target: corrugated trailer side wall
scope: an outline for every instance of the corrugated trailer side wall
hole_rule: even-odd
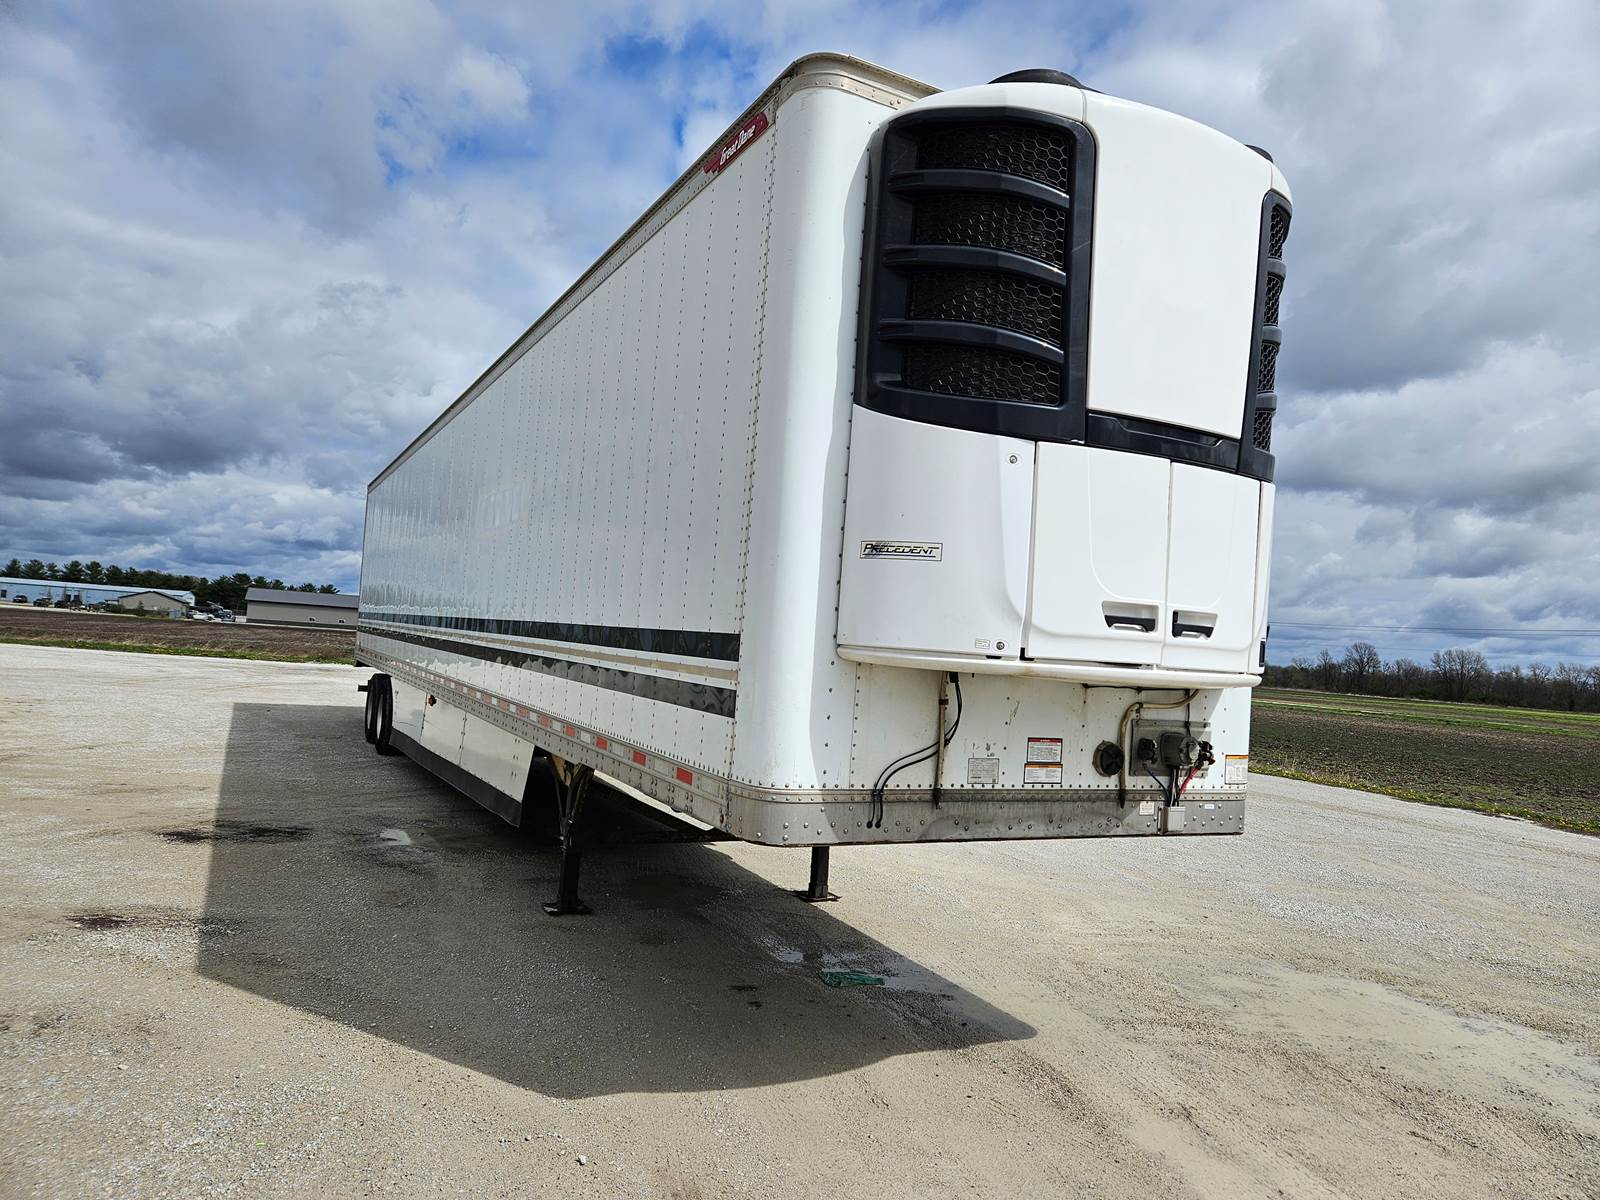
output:
[[[371,491],[363,581],[363,646],[722,775],[731,749],[741,576],[762,310],[770,181],[780,133],[777,123],[638,247],[575,307]],[[461,762],[460,719],[443,712],[397,705],[396,727],[452,762]]]

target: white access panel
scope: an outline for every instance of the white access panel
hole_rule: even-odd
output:
[[[1244,671],[1252,670],[1260,482],[1245,476],[1181,464],[1171,464],[1171,525],[1167,562],[1167,618],[1163,623],[1165,638],[1161,665],[1174,668]],[[1184,627],[1210,631],[1179,636],[1173,630]]]
[[[1088,405],[1095,410],[1240,437],[1248,378],[1262,201],[1275,177],[1270,163],[1233,139],[1179,116],[1099,93],[1085,92],[1085,120],[1096,136],[1095,242],[1091,288]]]
[[[1038,448],[1031,611],[1025,642],[1030,658],[1154,665],[1160,660],[1163,644],[1162,625],[1165,612],[1170,463],[1166,459],[1074,445],[1041,442]]]
[[[454,706],[435,704],[424,716],[420,735],[415,740],[428,751],[453,764],[459,764],[463,739],[468,715]],[[399,693],[404,690],[408,706],[425,704],[425,694],[405,684],[393,684],[399,705]]]
[[[425,695],[411,687],[396,685],[393,691],[393,723],[396,730],[420,742],[425,721]]]
[[[507,731],[478,720],[473,720],[469,715],[463,731],[458,765],[474,776],[488,783],[502,793],[515,798],[521,795],[533,749],[531,744]]]
[[[1021,645],[1027,593],[1034,442],[909,421],[857,407],[853,425],[838,633],[840,645],[1018,657]]]

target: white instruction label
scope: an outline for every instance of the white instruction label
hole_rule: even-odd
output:
[[[1152,800],[1145,800],[1140,802],[1139,809],[1140,816],[1152,816],[1155,812],[1155,802]]]
[[[1227,755],[1225,759],[1224,784],[1243,784],[1247,783],[1248,755]]]
[[[993,785],[998,783],[1000,770],[1000,760],[996,758],[969,757],[968,761],[967,774],[967,782],[968,786],[985,785]]]
[[[1031,762],[1024,765],[1024,784],[1061,784],[1063,780],[1063,767],[1058,764],[1036,763]]]
[[[1045,738],[1028,738],[1026,761],[1031,764],[1042,763],[1059,763],[1063,761],[1063,740],[1059,738]]]

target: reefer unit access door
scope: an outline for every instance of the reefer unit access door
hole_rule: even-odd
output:
[[[941,667],[962,656],[1094,681],[1126,672],[1204,672],[1212,683],[1252,683],[1266,600],[1257,580],[1269,534],[1271,397],[1257,366],[1276,347],[1275,318],[1263,324],[1268,230],[1288,218],[1280,177],[1265,158],[1217,132],[1161,111],[1053,83],[1004,83],[929,97],[887,123],[877,148],[865,257],[861,366],[852,436],[838,643],[848,658]],[[1281,288],[1281,238],[1270,255]]]

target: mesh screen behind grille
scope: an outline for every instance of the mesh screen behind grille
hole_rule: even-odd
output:
[[[1270,257],[1282,259],[1290,222],[1290,213],[1280,206],[1274,206],[1270,215],[1269,249]]]
[[[1275,369],[1279,348],[1278,343],[1268,343],[1262,344],[1256,391],[1263,393],[1275,391]]]
[[[927,344],[906,347],[905,356],[905,379],[908,387],[943,394],[1053,405],[1061,403],[1061,376],[1059,368],[1043,361],[1002,351],[961,345]]]
[[[918,198],[911,240],[917,243],[984,246],[1016,252],[1061,268],[1066,265],[1066,234],[1068,215],[1064,210],[1007,196],[969,193],[942,193]]]
[[[931,131],[920,142],[917,164],[922,169],[950,168],[995,171],[1032,179],[1066,191],[1070,180],[1070,147],[1065,136],[1055,131],[1034,127],[991,125],[987,126],[959,126]]]
[[[876,243],[881,253],[870,280],[863,326],[868,338],[860,378],[868,406],[911,419],[1032,437],[1070,431],[1082,438],[1083,355],[1067,353],[1087,337],[1087,274],[1094,153],[1093,138],[1081,124],[1052,114],[964,107],[908,114],[890,122],[877,163]],[[1083,270],[1084,280],[1063,279],[1073,268]],[[1085,192],[1081,207],[1071,193],[1075,187]],[[1056,269],[1036,272],[1035,263]]]
[[[1253,425],[1253,444],[1256,449],[1263,451],[1270,451],[1274,411],[1269,409],[1256,410]]]
[[[1267,278],[1264,308],[1264,324],[1275,326],[1279,324],[1281,297],[1284,281],[1281,276],[1269,275]]]
[[[1063,296],[1060,288],[1042,282],[1000,272],[957,269],[923,269],[912,274],[907,315],[913,319],[957,321],[998,327],[1028,334],[1060,346],[1062,338]]]

